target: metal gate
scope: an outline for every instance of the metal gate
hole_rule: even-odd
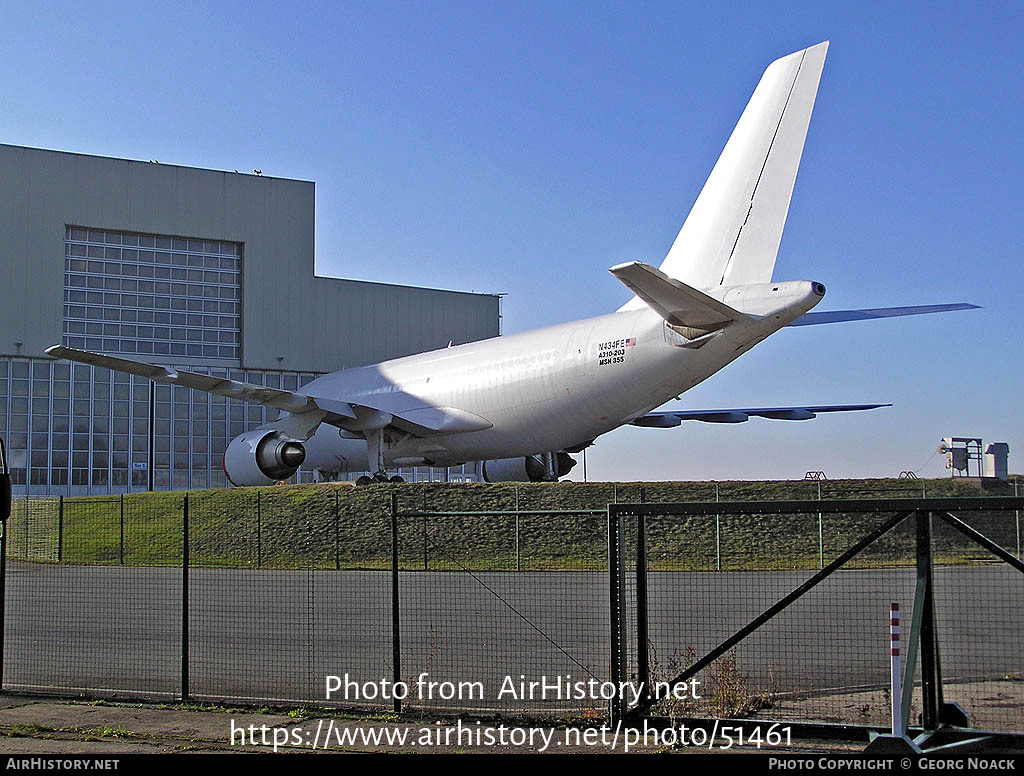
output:
[[[910,615],[905,664],[900,673],[902,727],[909,745],[918,749],[969,742],[1024,742],[1024,646],[1024,564],[1020,559],[1020,498],[982,497],[974,498],[636,504],[609,504],[609,576],[611,680],[645,688],[638,702],[613,701],[612,719],[663,726],[682,724],[713,730],[722,719],[738,720],[751,731],[778,723],[800,734],[872,740],[891,729],[889,606],[899,602]]]

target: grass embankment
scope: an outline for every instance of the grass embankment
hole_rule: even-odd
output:
[[[390,569],[390,498],[396,493],[400,511],[483,512],[487,511],[603,509],[609,501],[641,501],[641,491],[648,502],[788,500],[811,500],[824,499],[1013,495],[1012,483],[981,484],[976,480],[877,480],[739,482],[571,483],[543,484],[457,484],[425,483],[355,487],[339,484],[190,491],[189,495],[190,559],[193,566],[282,569]],[[181,565],[183,491],[133,494],[121,497],[64,498],[62,515],[57,498],[35,498],[17,502],[9,526],[9,557],[36,562],[99,565],[172,566]],[[399,529],[399,556],[402,569],[547,570],[599,570],[606,567],[606,519],[600,515],[525,515],[401,518]],[[819,517],[813,512],[801,515],[652,518],[647,523],[651,570],[710,570],[809,569],[833,559],[889,515],[842,514]],[[913,530],[908,522],[866,551],[854,566],[909,565],[913,562]],[[942,524],[935,528],[935,556],[942,563],[984,563],[992,557]],[[1012,512],[972,515],[968,522],[1012,552],[1017,552],[1018,523]]]

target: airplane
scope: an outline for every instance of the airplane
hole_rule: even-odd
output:
[[[750,417],[805,421],[820,413],[871,410],[886,404],[827,405],[656,411],[659,407],[703,381],[782,328],[976,308],[966,303],[820,312],[810,312],[825,296],[824,284],[814,281],[773,281],[772,275],[828,45],[827,41],[775,60],[765,71],[666,257],[657,268],[637,260],[619,264],[609,270],[634,296],[614,313],[469,343],[323,375],[297,391],[282,390],[56,345],[46,349],[47,354],[282,410],[280,418],[234,438],[226,447],[222,466],[232,485],[266,485],[292,477],[302,464],[325,473],[368,472],[358,482],[388,481],[387,468],[406,466],[450,466],[479,461],[485,481],[554,481],[568,473],[576,462],[571,456],[623,424],[669,429],[689,420],[718,423],[744,422]]]

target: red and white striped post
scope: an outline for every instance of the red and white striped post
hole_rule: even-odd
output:
[[[894,602],[890,604],[891,673],[891,689],[892,736],[901,737],[905,734],[903,727],[900,646],[900,621],[899,604]]]

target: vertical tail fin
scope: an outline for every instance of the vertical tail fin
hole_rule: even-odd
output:
[[[770,282],[828,46],[828,41],[775,60],[766,70],[660,268],[662,272],[695,288],[710,289],[715,287]]]

